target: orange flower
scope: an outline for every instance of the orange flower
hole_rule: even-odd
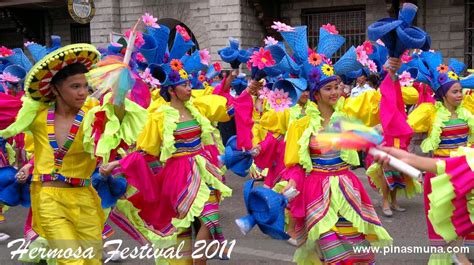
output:
[[[322,57],[319,54],[315,53],[311,53],[308,58],[308,62],[312,65],[314,66],[318,66],[322,61]]]
[[[170,65],[172,70],[178,71],[182,69],[183,66],[181,61],[178,59],[172,59]]]
[[[201,83],[205,81],[206,79],[205,75],[199,75],[198,79]]]
[[[438,66],[437,69],[440,73],[446,73],[449,69],[449,67],[443,64],[442,64]]]

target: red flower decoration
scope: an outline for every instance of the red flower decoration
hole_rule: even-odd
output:
[[[213,64],[214,68],[217,72],[220,72],[221,70],[221,66],[219,62],[217,62]]]
[[[373,47],[370,41],[366,41],[363,43],[363,47],[367,54],[368,55],[372,54],[373,52]]]
[[[188,33],[185,28],[179,25],[177,25],[176,28],[177,32],[181,35],[186,42],[190,40],[191,40],[191,39]]]
[[[171,69],[175,71],[177,71],[181,70],[183,66],[181,61],[178,59],[172,59],[170,65]]]
[[[15,53],[11,50],[3,46],[1,46],[0,49],[0,57],[6,57],[11,55]]]
[[[205,75],[201,75],[203,74],[199,75],[198,79],[201,83],[205,81],[206,79]]]
[[[322,28],[326,29],[329,33],[333,34],[337,34],[339,33],[334,25],[333,25],[329,23],[327,24],[322,26]]]
[[[258,67],[260,70],[264,68],[269,66],[273,66],[275,63],[275,61],[272,56],[270,52],[270,51],[260,48],[259,51],[255,51],[251,57],[250,60],[252,64],[252,66]]]

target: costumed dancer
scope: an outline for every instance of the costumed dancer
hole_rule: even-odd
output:
[[[38,44],[38,59],[42,57],[31,69],[25,79],[25,90],[28,94],[23,100],[23,105],[14,123],[0,133],[1,137],[9,137],[24,131],[30,131],[34,138],[35,163],[31,186],[32,228],[48,241],[49,248],[58,249],[94,247],[94,259],[80,260],[57,259],[58,264],[87,262],[91,264],[100,264],[102,241],[101,233],[104,223],[104,216],[97,193],[92,187],[90,178],[97,163],[94,157],[94,143],[83,141],[85,133],[93,124],[85,124],[84,120],[94,121],[94,117],[88,117],[88,113],[97,103],[88,97],[88,85],[85,74],[100,57],[99,52],[90,44],[73,44],[50,52]],[[115,118],[120,130],[138,125],[132,116],[126,112],[127,106],[124,110],[116,109],[123,114],[123,123]],[[29,175],[18,174],[19,181],[25,181]]]
[[[163,25],[157,27],[147,26],[147,33],[142,35],[146,43],[139,49],[147,61],[151,72],[161,83],[160,95],[165,102],[159,105],[153,112],[149,112],[148,121],[137,142],[137,151],[120,160],[109,163],[106,167],[108,171],[115,169],[120,170],[127,178],[128,183],[137,190],[126,200],[119,200],[112,214],[121,220],[133,238],[144,244],[151,242],[158,248],[166,248],[176,245],[178,240],[190,240],[193,225],[197,225],[195,240],[224,240],[220,224],[218,206],[222,198],[230,196],[232,191],[222,183],[222,172],[211,162],[212,158],[204,149],[205,145],[213,144],[211,121],[229,121],[227,99],[214,95],[201,96],[192,101],[190,82],[186,66],[191,73],[194,66],[187,64],[191,58],[187,58],[186,52],[194,46],[187,32],[178,29],[174,39],[174,44],[169,54],[167,46],[170,29]],[[189,244],[187,244],[185,256],[181,261],[159,259],[156,263],[165,264],[177,262],[191,263]]]
[[[429,102],[419,105],[408,117],[407,123],[418,133],[428,133],[427,137],[421,144],[421,150],[425,153],[432,152],[435,158],[442,158],[449,157],[451,153],[455,151],[460,147],[467,146],[472,140],[472,135],[474,128],[474,118],[472,114],[463,104],[463,97],[462,88],[474,88],[474,79],[468,78],[460,80],[459,75],[465,68],[464,64],[452,58],[449,65],[443,64],[441,52],[423,52],[419,57],[413,59],[418,71],[417,79],[428,84],[434,91],[436,102],[435,104]],[[433,178],[435,174],[427,172],[424,179],[424,193],[425,213],[427,216],[428,234],[430,241],[434,244],[443,244],[444,240],[440,236],[433,228],[431,221],[428,217],[430,210],[430,201],[428,197],[432,192]],[[439,255],[432,255],[430,258],[430,263],[441,262]],[[465,234],[465,238],[468,242],[472,241],[472,235]],[[444,262],[450,262],[449,258]]]
[[[451,152],[451,157],[433,158],[418,156],[396,148],[381,147],[381,150],[394,157],[399,159],[412,166],[424,171],[429,172],[434,175],[429,180],[431,184],[431,191],[427,196],[427,200],[429,204],[429,208],[427,217],[432,225],[435,232],[446,241],[449,246],[456,247],[460,247],[463,241],[458,239],[469,236],[474,227],[470,218],[472,210],[470,195],[474,187],[473,185],[474,169],[472,166],[473,149],[466,147],[460,147],[455,151]],[[467,265],[472,264],[463,253],[456,253],[454,254],[437,254],[445,256],[443,260],[439,259],[430,258],[429,264],[460,264]],[[389,167],[390,158],[377,155],[374,160],[385,167]]]
[[[431,42],[430,38],[423,30],[411,25],[417,11],[417,6],[406,2],[403,6],[398,15],[398,19],[388,18],[382,19],[369,26],[368,30],[369,39],[384,44],[388,51],[389,58],[388,62],[390,66],[396,68],[389,71],[399,71],[400,75],[396,75],[386,76],[381,84],[380,89],[382,94],[380,114],[384,137],[384,142],[389,146],[393,146],[407,150],[414,131],[405,123],[407,116],[403,93],[408,91],[401,88],[402,78],[405,73],[403,69],[399,70],[403,61],[405,67],[411,62],[407,50],[412,49],[416,49],[429,50]],[[415,193],[421,192],[421,187],[418,181],[397,171],[386,170],[380,167],[378,164],[374,164],[368,169],[367,173],[377,188],[382,191],[383,198],[382,209],[385,216],[393,216],[392,209],[401,213],[406,210],[398,205],[396,198],[398,193],[404,193],[408,198],[413,197]]]
[[[351,48],[333,67],[329,58],[343,45],[345,39],[336,33],[335,28],[321,29],[319,35],[330,35],[327,40],[318,47],[317,54],[321,59],[314,63],[309,60],[306,26],[300,26],[290,30],[279,30],[293,51],[293,56],[303,69],[303,76],[307,81],[310,88],[310,99],[318,104],[309,104],[306,110],[306,116],[293,122],[287,132],[285,155],[285,165],[289,168],[287,177],[288,181],[285,190],[295,188],[301,193],[289,203],[290,212],[296,223],[295,230],[299,247],[293,260],[299,264],[312,264],[348,262],[374,263],[374,253],[355,254],[352,250],[354,246],[372,243],[390,244],[392,239],[382,225],[361,182],[349,169],[350,164],[359,164],[357,152],[349,150],[337,151],[322,154],[318,146],[314,144],[313,137],[334,119],[346,116],[361,118],[370,127],[378,123],[378,115],[379,99],[374,91],[368,91],[353,99],[346,100],[342,98],[336,84],[336,73],[341,75],[359,69],[363,66],[358,62],[355,47]]]

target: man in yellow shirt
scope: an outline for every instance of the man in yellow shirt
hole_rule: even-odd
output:
[[[94,106],[88,98],[88,83],[85,76],[91,66],[98,61],[100,54],[94,47],[88,44],[72,44],[64,47],[50,53],[36,63],[25,78],[26,96],[23,100],[23,106],[18,115],[16,122],[0,133],[5,138],[23,131],[30,131],[33,136],[35,161],[31,189],[31,200],[33,228],[39,235],[47,239],[50,249],[58,250],[59,255],[49,258],[57,258],[57,264],[101,264],[102,242],[101,233],[105,219],[97,193],[91,185],[90,177],[97,165],[97,160],[91,152],[87,152],[84,143],[84,129],[92,125],[83,123],[84,116]],[[26,180],[30,165],[18,172],[17,177],[21,182]]]

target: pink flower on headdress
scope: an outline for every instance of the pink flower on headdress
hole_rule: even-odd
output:
[[[262,87],[264,88],[258,91],[259,95],[259,99],[263,99],[268,98],[271,92],[271,90],[266,87]]]
[[[275,63],[275,61],[272,56],[270,52],[270,51],[260,48],[259,51],[255,51],[251,57],[250,60],[252,64],[252,66],[256,66],[260,70],[264,68],[269,66],[273,66]]]
[[[276,90],[272,91],[268,97],[268,101],[271,107],[275,109],[275,111],[283,111],[290,106],[292,102],[288,92],[284,92],[284,90],[282,89],[274,89]]]
[[[294,28],[284,23],[278,21],[274,21],[272,26],[270,27],[273,29],[277,30],[279,32],[289,32],[294,31]]]
[[[144,63],[146,62],[146,59],[141,53],[137,53],[136,56],[137,61]]]
[[[202,49],[204,50],[200,50],[199,53],[200,58],[200,62],[205,65],[209,65],[209,64],[211,57],[208,50],[206,49]]]
[[[368,62],[368,56],[363,46],[361,45],[356,48],[357,60],[360,63],[365,66]]]
[[[191,40],[191,39],[188,33],[185,28],[179,25],[177,25],[176,28],[177,32],[181,35],[186,42],[190,40]]]
[[[369,55],[373,53],[373,47],[370,41],[365,41],[363,44],[364,50],[366,51],[367,55]]]
[[[406,87],[411,86],[413,82],[413,78],[412,78],[410,73],[406,71],[404,71],[397,77],[399,77],[399,81],[401,86]]]
[[[146,68],[145,71],[139,74],[142,79],[148,84],[153,87],[157,87],[161,86],[161,84],[159,80],[153,77],[151,73],[149,68]]]
[[[138,31],[136,31],[136,36],[135,40],[134,45],[136,48],[140,48],[145,42],[143,38],[143,36],[142,32]],[[129,38],[131,33],[131,29],[130,29],[125,32],[125,35],[127,39]]]
[[[215,62],[213,65],[215,70],[218,72],[222,71],[221,70],[221,66],[219,62]]]
[[[378,44],[385,47],[385,45],[382,40],[379,39],[375,42]]]
[[[35,44],[35,42],[31,41],[33,42],[28,41],[24,43],[24,47],[27,47],[32,44]]]
[[[323,28],[329,32],[329,33],[334,34],[339,34],[339,33],[335,26],[329,23],[327,24],[322,26],[322,28]]]
[[[157,18],[154,18],[151,14],[147,13],[146,12],[143,16],[142,14],[142,20],[145,25],[155,28],[160,28],[160,26],[155,22],[157,22]]]
[[[264,40],[265,45],[274,45],[278,44],[278,41],[272,37],[271,36],[267,36]]]
[[[246,64],[248,71],[251,71],[252,69],[252,63],[249,59]]]
[[[5,82],[16,83],[21,79],[9,73],[4,72],[3,74],[0,74],[0,81]]]
[[[409,50],[407,50],[402,54],[401,59],[402,63],[407,63],[411,61],[412,60],[412,56],[409,55]]]
[[[367,66],[371,72],[375,73],[376,71],[377,73],[377,66],[373,60],[368,60],[368,64]]]
[[[0,49],[0,57],[6,57],[11,55],[15,53],[10,49],[7,48],[3,46],[1,46]]]

